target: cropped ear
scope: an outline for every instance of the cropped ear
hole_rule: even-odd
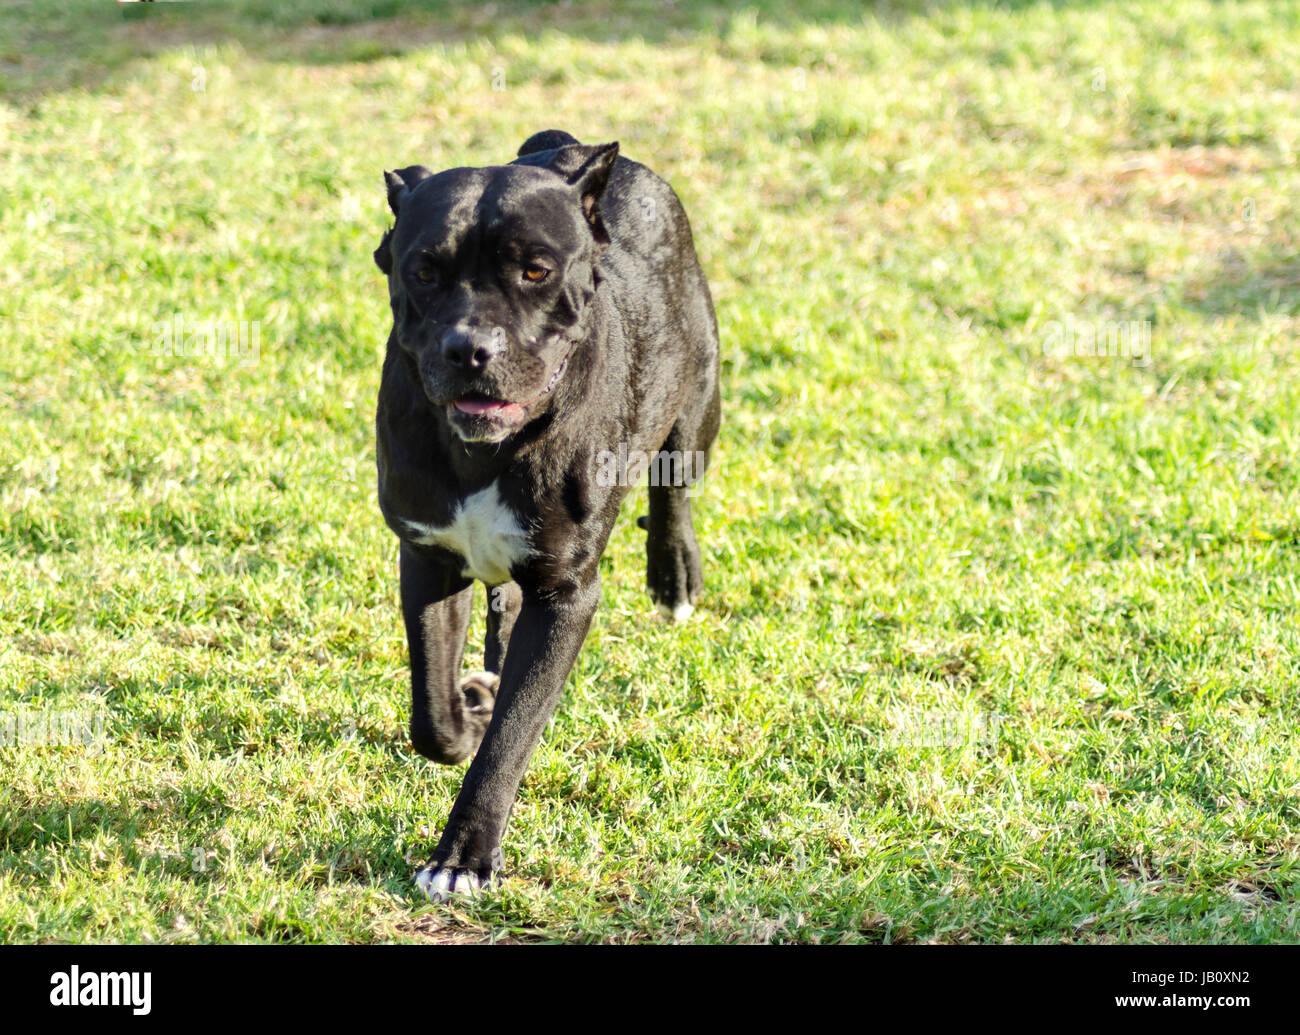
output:
[[[394,215],[398,215],[401,204],[407,195],[419,182],[434,175],[428,168],[421,166],[411,166],[392,172],[386,170],[384,174],[388,203]]]
[[[415,185],[434,174],[427,168],[422,166],[412,166],[395,171],[384,171],[384,177],[388,203],[394,217],[398,216],[403,203]],[[373,254],[374,260],[379,268],[386,274],[392,273],[391,243],[393,227],[385,232],[379,246]]]
[[[597,243],[608,244],[610,239],[600,218],[600,202],[606,188],[611,171],[618,156],[619,146],[617,141],[609,144],[597,146],[588,150],[593,152],[577,170],[568,176],[567,182],[578,191],[582,208]]]
[[[551,129],[539,132],[534,134],[523,143],[517,152],[517,156],[523,156],[555,149],[569,145],[576,145],[580,142],[570,134],[564,131]]]
[[[391,274],[393,267],[393,263],[391,251],[391,244],[393,229],[389,228],[384,233],[379,246],[373,253],[373,257],[376,264],[384,274]]]
[[[399,215],[401,204],[410,191],[406,183],[398,172],[385,171],[384,175],[388,205],[394,216]]]

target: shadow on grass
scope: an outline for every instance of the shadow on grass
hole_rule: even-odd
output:
[[[1187,308],[1208,317],[1238,316],[1257,321],[1264,315],[1293,316],[1300,314],[1300,257],[1275,249],[1258,247],[1249,250],[1231,249],[1221,253],[1212,272],[1197,277],[1195,283],[1189,286],[1182,300]]]
[[[225,803],[213,803],[199,788],[166,789],[161,796],[144,801],[85,799],[70,801],[51,799],[36,802],[6,823],[3,832],[7,855],[0,852],[0,869],[35,877],[47,876],[54,854],[70,861],[72,868],[91,867],[103,859],[103,842],[115,843],[121,863],[131,870],[158,878],[172,878],[199,885],[227,884],[232,858],[238,868],[260,865],[286,879],[297,879],[314,886],[377,886],[390,881],[404,890],[415,864],[407,859],[399,846],[405,837],[398,830],[366,834],[314,831],[311,836],[275,841],[285,833],[267,830],[272,839],[265,843],[238,839],[236,848],[226,847],[226,827],[240,810]],[[410,838],[416,855],[422,851],[421,838]]]

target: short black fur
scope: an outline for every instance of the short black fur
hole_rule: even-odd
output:
[[[420,877],[434,897],[480,886],[501,867],[500,842],[518,786],[592,621],[599,597],[598,564],[628,487],[597,476],[602,452],[667,450],[708,456],[719,428],[718,339],[713,306],[684,211],[670,186],[643,166],[618,155],[618,144],[588,146],[552,129],[529,138],[510,165],[431,171],[418,165],[385,174],[387,198],[396,220],[373,255],[388,280],[393,322],[384,362],[376,421],[379,506],[400,539],[401,598],[411,658],[413,744],[423,755],[450,765],[475,754],[438,844]],[[651,486],[647,544],[647,582],[653,600],[672,614],[694,605],[702,586],[700,557],[692,526],[688,485]],[[469,558],[440,535],[468,514],[472,498],[500,504],[473,514],[516,521],[522,540],[491,539],[482,520],[471,529],[486,542],[525,544],[485,560]],[[491,584],[485,675],[460,675],[475,576]]]

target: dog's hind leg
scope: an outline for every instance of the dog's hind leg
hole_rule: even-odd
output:
[[[488,606],[484,666],[486,670],[484,676],[499,676],[510,637],[522,603],[522,593],[518,584],[512,581],[488,588]]]
[[[484,680],[485,672],[460,678],[460,672],[472,602],[472,583],[452,567],[430,560],[403,542],[400,551],[400,574],[402,606],[410,653],[412,680],[412,705],[410,735],[414,748],[427,757],[442,764],[460,763],[476,749],[492,717],[496,685],[495,677]]]
[[[649,514],[637,523],[647,531],[647,588],[660,613],[677,622],[690,617],[703,585],[701,558],[693,527],[691,501],[697,482],[704,473],[720,422],[720,401],[716,380],[703,406],[683,412],[671,430],[650,469]]]
[[[468,704],[486,708],[489,715],[499,687],[500,673],[510,636],[521,606],[522,594],[517,583],[512,581],[488,588],[488,607],[484,657],[484,670],[467,674],[459,685]]]

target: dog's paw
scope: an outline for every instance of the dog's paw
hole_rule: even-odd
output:
[[[474,871],[458,867],[442,867],[429,865],[417,872],[415,883],[422,894],[432,902],[439,903],[447,901],[454,895],[472,897],[482,892],[494,882],[490,873],[485,878]]]
[[[658,603],[656,607],[659,614],[666,619],[678,623],[688,620],[694,612],[694,605],[690,603],[680,603],[673,607],[663,603]]]
[[[465,699],[465,707],[471,714],[482,717],[490,717],[494,707],[495,699],[499,686],[499,675],[488,671],[476,671],[467,674],[460,679],[459,688]]]
[[[692,535],[672,542],[647,543],[647,587],[649,594],[659,613],[672,621],[681,622],[690,617],[703,588],[702,567],[699,551]]]
[[[496,883],[504,862],[502,850],[498,846],[491,851],[485,861],[474,866],[448,860],[440,862],[431,860],[416,873],[415,883],[420,892],[433,902],[445,902],[454,895],[472,897],[485,891]]]

